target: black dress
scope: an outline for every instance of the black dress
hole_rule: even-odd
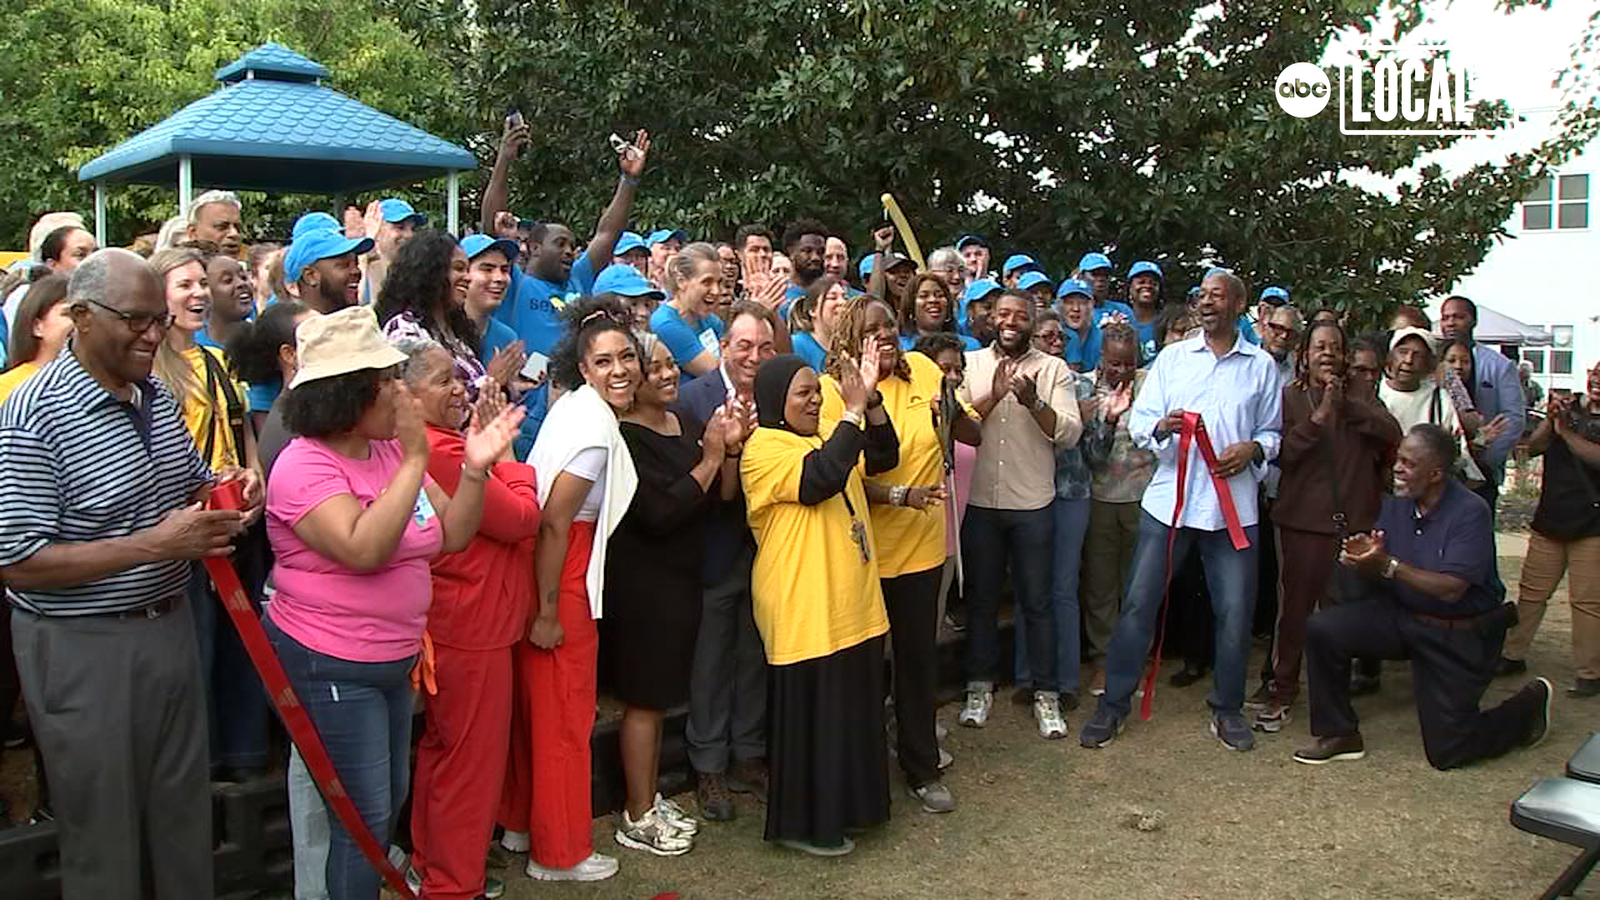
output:
[[[632,503],[608,544],[601,633],[602,653],[613,694],[627,705],[661,711],[686,703],[702,601],[702,577],[710,500],[690,473],[702,456],[700,440],[704,427],[686,414],[678,413],[682,434],[672,437],[628,421],[619,425],[640,479]]]

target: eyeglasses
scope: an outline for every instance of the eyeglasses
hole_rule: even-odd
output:
[[[160,330],[165,331],[173,324],[174,318],[171,313],[162,313],[158,315],[154,315],[139,313],[128,313],[92,299],[87,299],[89,303],[123,320],[130,332],[137,336],[145,334],[152,326],[158,326]]]
[[[1046,331],[1038,334],[1037,339],[1043,342],[1052,343],[1063,343],[1065,339],[1065,333],[1060,331]]]

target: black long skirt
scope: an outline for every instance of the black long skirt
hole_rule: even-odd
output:
[[[848,831],[862,830],[888,821],[890,814],[889,776],[883,702],[884,638],[880,636],[822,658],[771,668],[768,714],[770,784],[765,836],[766,840],[797,840],[820,845],[838,845]]]

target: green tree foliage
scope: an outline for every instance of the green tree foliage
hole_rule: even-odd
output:
[[[7,176],[0,180],[0,248],[21,249],[30,223],[42,211],[64,209],[92,212],[92,188],[76,181],[76,168],[218,87],[213,71],[267,40],[277,40],[331,68],[330,86],[385,112],[452,140],[470,133],[482,116],[456,92],[445,38],[422,44],[375,0],[333,3],[310,0],[167,0],[25,0],[19,8],[6,11],[0,37],[0,158],[7,160]],[[111,192],[110,239],[123,244],[177,212],[173,193],[167,188],[119,187]],[[288,218],[308,208],[326,208],[330,198],[251,197],[247,229],[258,235],[285,232]],[[432,193],[427,206],[440,209],[440,193]]]
[[[1292,283],[1298,297],[1367,312],[1441,291],[1479,262],[1542,161],[1532,156],[1450,177],[1430,167],[1395,197],[1380,196],[1340,179],[1346,169],[1398,173],[1450,139],[1342,137],[1333,110],[1306,121],[1286,116],[1271,95],[1277,74],[1292,62],[1319,60],[1335,32],[1399,19],[1402,34],[1420,20],[1420,4],[1392,7],[1356,0],[1306,6],[1273,0],[1130,0],[1116,4],[1027,0],[806,0],[635,2],[484,0],[478,7],[483,33],[480,61],[488,95],[522,107],[535,123],[534,149],[512,179],[517,208],[587,224],[608,194],[612,170],[601,139],[609,131],[646,126],[658,144],[635,217],[643,227],[682,226],[694,233],[728,235],[740,223],[816,214],[864,251],[883,190],[895,193],[926,248],[973,229],[990,235],[998,253],[1020,250],[1042,257],[1058,278],[1086,249],[1114,248],[1118,261],[1162,259],[1177,291],[1197,280],[1202,257],[1232,266],[1253,283]],[[1497,122],[1507,111],[1485,106],[1479,122]]]

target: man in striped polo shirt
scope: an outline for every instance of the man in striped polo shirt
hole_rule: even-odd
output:
[[[202,510],[213,477],[195,451],[170,390],[149,377],[155,352],[171,321],[161,283],[140,256],[110,248],[91,255],[73,275],[66,298],[77,332],[69,350],[15,391],[0,410],[0,569],[13,607],[13,642],[29,714],[49,775],[60,838],[62,890],[67,898],[133,896],[141,889],[141,845],[148,851],[152,882],[160,899],[213,896],[208,737],[202,679],[192,621],[181,607],[192,559],[225,554],[248,518],[244,512]],[[260,505],[260,485],[250,478],[245,496],[252,509]]]

